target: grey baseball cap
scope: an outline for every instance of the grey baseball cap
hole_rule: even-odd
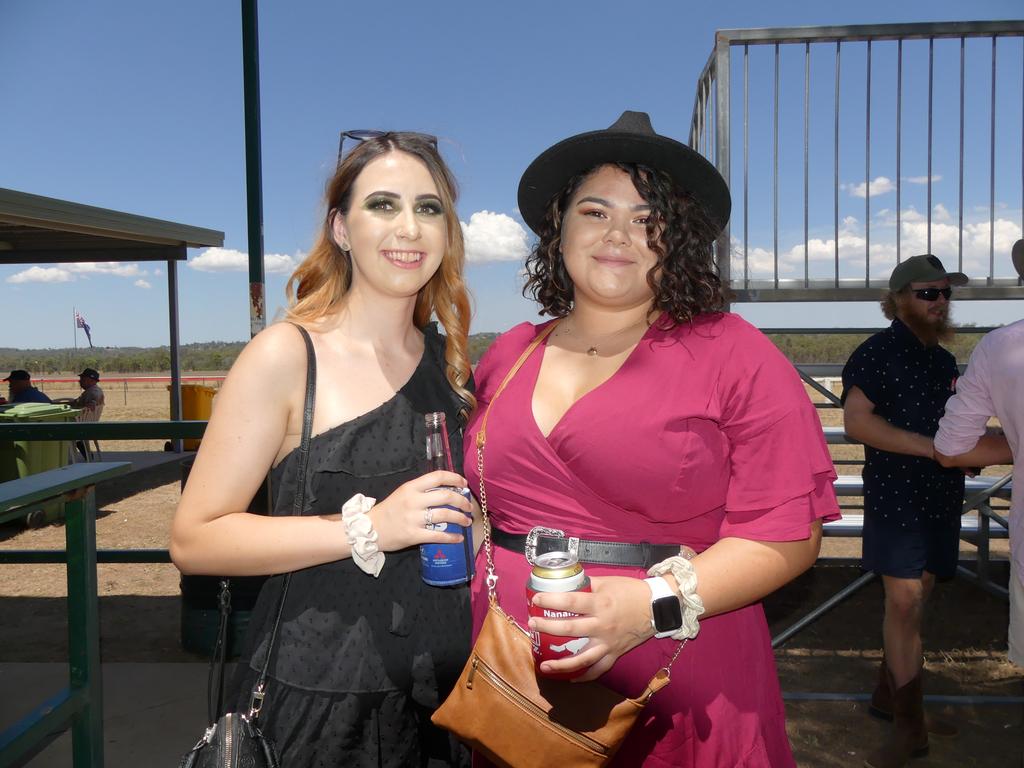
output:
[[[959,272],[947,272],[942,263],[935,255],[924,254],[911,257],[897,265],[890,276],[889,287],[891,291],[899,291],[913,282],[929,282],[941,280],[945,278],[949,280],[951,285],[960,286],[967,284],[968,278],[966,274]]]

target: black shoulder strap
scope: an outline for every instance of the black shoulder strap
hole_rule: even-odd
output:
[[[220,615],[218,631],[208,673],[207,690],[208,715],[210,724],[216,722],[224,710],[224,697],[225,693],[224,678],[224,665],[226,656],[227,636],[231,606],[231,595],[229,587],[229,579],[220,579],[219,586],[218,606]]]
[[[303,509],[308,478],[308,467],[315,400],[316,378],[316,362],[314,348],[308,332],[300,325],[294,324],[301,335],[306,346],[307,360],[306,383],[302,429],[296,478],[297,482],[292,515],[299,515]],[[265,694],[266,677],[276,648],[278,634],[292,574],[287,572],[284,577],[281,595],[263,666],[251,695],[249,717],[253,721],[259,714]]]

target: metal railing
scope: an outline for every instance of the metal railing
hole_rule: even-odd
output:
[[[124,461],[75,465],[4,483],[0,487],[0,522],[17,519],[28,506],[52,499],[66,501],[66,542],[67,586],[69,684],[0,734],[0,765],[23,765],[67,729],[72,729],[72,753],[74,766],[100,768],[103,764],[102,682],[101,677],[95,522],[96,514],[95,485],[128,472],[130,465]]]
[[[97,550],[95,531],[96,510],[95,484],[128,472],[130,464],[123,462],[100,462],[74,465],[2,484],[4,498],[0,500],[0,522],[16,519],[31,505],[51,498],[66,499],[66,546],[64,550],[0,550],[0,564],[66,563],[68,575],[68,653],[70,672],[69,686],[34,709],[15,724],[0,733],[0,765],[23,765],[70,726],[73,732],[72,749],[74,767],[99,767],[104,764],[103,745],[102,691],[97,576],[97,562],[138,563],[171,562],[167,549]],[[0,424],[0,440],[176,439],[201,437],[207,425],[206,421],[154,421],[146,422],[17,422]]]
[[[1024,298],[1021,281],[1006,264],[996,263],[996,176],[1011,177],[1022,199],[1018,235],[1024,230],[1024,154],[1017,169],[999,163],[996,135],[1012,137],[1005,145],[1019,149],[1024,141],[1024,93],[1003,93],[998,84],[1016,82],[1024,68],[1024,45],[1000,43],[1004,38],[1024,39],[1024,21],[965,22],[729,30],[718,30],[714,49],[697,83],[689,144],[713,161],[733,189],[733,221],[716,243],[720,274],[732,287],[737,302],[773,301],[874,300],[885,285],[890,268],[908,255],[905,251],[904,148],[911,140],[926,148],[925,177],[910,177],[926,187],[925,231],[920,250],[932,252],[935,217],[934,181],[936,90],[946,97],[954,88],[958,94],[957,169],[957,267],[964,268],[964,212],[975,204],[964,197],[965,149],[987,140],[988,221],[978,221],[973,231],[987,237],[987,268],[973,263],[971,282],[957,292],[958,299]],[[751,167],[770,178],[770,222],[759,235],[771,243],[752,264]],[[872,238],[872,197],[895,191],[895,242],[882,249]],[[905,64],[915,64],[920,86],[928,90],[922,136],[907,130],[904,106],[908,100]],[[783,202],[794,199],[797,183],[802,187],[802,239],[780,260],[780,217],[793,213]],[[844,185],[840,176],[845,152],[852,150],[844,136],[863,131],[863,183]],[[846,185],[855,197],[863,196],[863,235],[844,236],[840,190]],[[770,47],[768,60],[754,74],[771,73],[769,86],[751,90],[751,53],[759,47]],[[811,233],[823,233],[827,225],[811,214],[812,200],[819,203],[828,188],[831,194],[831,242]],[[987,121],[983,127],[964,119],[980,110],[965,105],[982,91],[964,87],[967,82],[985,86]],[[767,112],[771,134],[769,151],[756,152],[769,141],[751,142],[750,127]],[[896,180],[872,176],[874,159],[893,153]],[[802,131],[800,179],[779,172],[796,166],[788,157],[797,153],[789,135]],[[784,131],[780,125],[793,108],[802,119],[801,131]],[[1020,113],[1001,115],[997,108],[1004,95],[1010,104],[1020,98]],[[742,142],[734,142],[732,112],[742,110]],[[892,106],[890,130],[882,131],[877,125],[884,106]],[[958,77],[947,78],[949,54],[958,55]],[[827,125],[832,153],[811,151],[821,143]],[[985,76],[968,75],[969,67],[983,57]],[[882,83],[892,90],[893,105],[878,95]],[[959,41],[958,51],[944,45],[937,51],[936,40]],[[791,100],[793,80],[802,80],[801,96]],[[863,64],[863,78],[850,74],[850,63]],[[742,166],[742,178],[731,176],[734,162]],[[732,239],[732,228],[742,228],[742,240]],[[823,71],[831,82],[830,90],[821,85]],[[803,58],[797,63],[789,54],[795,49]],[[824,54],[832,64],[818,62]],[[830,171],[831,183],[822,179]]]

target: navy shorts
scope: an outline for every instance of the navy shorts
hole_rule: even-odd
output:
[[[951,579],[955,574],[959,558],[960,507],[955,512],[929,516],[926,512],[911,521],[898,514],[885,514],[879,509],[865,509],[862,549],[862,569],[879,574],[902,578],[920,578],[924,570],[933,573],[939,581]]]

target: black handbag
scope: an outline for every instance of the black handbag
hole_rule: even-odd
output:
[[[231,712],[217,716],[223,710],[224,688],[224,664],[227,641],[228,619],[231,610],[228,580],[221,581],[220,602],[220,624],[208,679],[208,718],[211,723],[195,745],[180,761],[179,768],[280,768],[280,761],[273,741],[262,733],[258,726],[258,719],[265,702],[267,672],[272,661],[291,577],[290,572],[285,576],[264,663],[251,694],[248,712]],[[315,394],[316,372],[315,356],[311,340],[306,330],[296,324],[305,342],[307,354],[307,370],[302,432],[298,462],[298,482],[292,514],[300,514],[304,503]]]

